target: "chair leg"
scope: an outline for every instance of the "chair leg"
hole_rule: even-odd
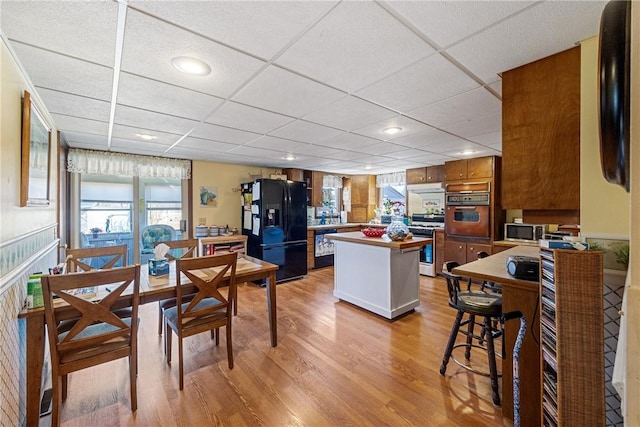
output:
[[[137,408],[137,351],[132,351],[132,353],[129,357],[130,382],[130,392],[131,408],[132,412],[136,412]]]
[[[232,339],[231,322],[229,321],[226,326],[226,341],[228,361],[229,369],[233,369],[233,358]],[[218,337],[219,336],[219,332],[217,332],[216,336]]]
[[[184,381],[183,360],[183,337],[179,336],[178,335],[179,367],[179,390],[183,390],[184,386]]]
[[[471,350],[473,342],[473,338],[475,323],[475,315],[471,314],[469,315],[469,319],[468,330],[466,340],[465,356],[465,360],[469,361],[471,356]]]
[[[217,347],[219,344],[220,333],[219,328],[215,328],[215,343]]]
[[[488,316],[484,318],[484,328],[489,331],[487,341],[486,339],[487,346],[488,362],[489,366],[490,378],[492,390],[492,397],[493,401],[496,406],[500,406],[500,398],[498,386],[498,377],[494,344],[493,337],[491,333],[491,325],[492,321],[491,317]]]
[[[59,427],[60,425],[62,388],[62,377],[57,374],[57,372],[52,372],[52,402],[51,425],[53,427]]]
[[[169,327],[168,323],[165,322],[165,351],[167,358],[167,364],[171,364],[172,344],[172,340],[173,330]]]
[[[163,311],[159,301],[158,308],[158,335],[162,335],[163,331]]]
[[[62,402],[66,401],[68,392],[68,375],[63,375],[61,379],[61,396]]]
[[[440,374],[444,375],[446,371],[447,364],[451,356],[452,351],[455,344],[456,339],[460,326],[461,321],[464,313],[459,310],[454,321],[448,341],[445,351],[440,369]]]

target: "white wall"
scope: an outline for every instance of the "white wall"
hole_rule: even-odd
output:
[[[55,136],[57,131],[39,96],[13,56],[3,36],[0,51],[0,164],[0,343],[2,347],[0,364],[0,425],[20,425],[24,422],[25,395],[25,326],[23,321],[15,320],[24,303],[28,275],[37,271],[44,271],[57,263],[57,241],[55,236],[57,201],[57,173],[53,169],[50,174],[50,190],[51,204],[47,207],[19,207],[20,193],[21,136],[21,100],[25,89],[29,91],[33,102],[45,116]],[[51,158],[57,159],[56,144],[54,140]],[[55,159],[51,165],[57,165]]]

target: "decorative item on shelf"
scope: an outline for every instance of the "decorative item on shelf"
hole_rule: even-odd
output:
[[[209,227],[204,225],[200,225],[195,227],[195,236],[196,238],[203,237],[207,237],[209,233]]]
[[[103,230],[98,227],[94,227],[90,229],[90,230],[92,234],[93,238],[97,238],[97,234],[103,232],[101,231]]]
[[[394,216],[390,225],[387,227],[386,232],[387,236],[392,240],[397,241],[401,241],[406,240],[409,236],[409,230],[406,224],[404,224],[402,216]]]

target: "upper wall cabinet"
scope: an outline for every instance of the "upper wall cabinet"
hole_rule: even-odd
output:
[[[489,156],[487,157],[483,157],[446,162],[445,167],[446,181],[451,181],[469,179],[488,178],[492,178],[494,174],[494,156]]]
[[[503,161],[502,174],[502,206],[509,209],[548,210],[580,210],[580,46],[503,73],[502,86],[502,155]]]
[[[406,170],[406,184],[413,184],[434,183],[443,182],[445,173],[444,165],[437,165],[435,166],[423,167],[419,168],[409,169]]]

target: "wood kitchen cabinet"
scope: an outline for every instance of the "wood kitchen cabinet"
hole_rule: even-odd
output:
[[[347,180],[350,187],[351,201],[351,211],[348,215],[348,221],[355,223],[366,223],[375,216],[374,210],[377,204],[376,193],[376,179],[375,175],[353,175]]]
[[[442,273],[442,268],[445,261],[445,236],[444,229],[435,229],[433,239],[434,239],[435,255],[435,275]]]
[[[450,181],[481,178],[490,178],[494,176],[495,160],[495,156],[483,157],[445,162],[445,171],[446,181]]]
[[[502,176],[502,206],[507,209],[540,210],[580,210],[580,204],[580,47],[576,47],[503,73],[502,80]]]
[[[322,206],[322,180],[324,176],[324,173],[315,171],[292,168],[282,168],[282,173],[287,176],[287,180],[306,182],[307,186],[307,206]]]
[[[421,184],[427,182],[427,167],[419,167],[421,168],[406,169],[406,185],[415,184]]]
[[[445,179],[445,165],[436,165],[432,166],[418,168],[408,169],[406,171],[406,184],[408,185],[412,184],[433,183],[443,182]]]
[[[457,240],[447,239],[445,245],[444,262],[455,261],[461,265],[478,259],[477,252],[484,251],[491,255],[492,248],[491,244],[468,242]]]

